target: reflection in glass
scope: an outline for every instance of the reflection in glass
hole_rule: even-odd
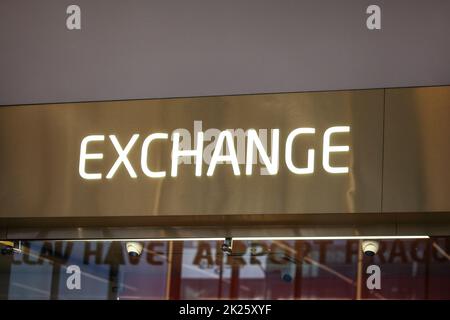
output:
[[[222,241],[162,241],[142,242],[143,248],[141,255],[133,257],[128,255],[125,242],[111,241],[74,242],[68,241],[34,241],[22,242],[22,252],[13,254],[3,253],[0,257],[0,299],[7,299],[450,299],[450,237],[427,239],[405,240],[382,240],[377,254],[371,258],[362,254],[359,240],[275,241],[234,241],[231,255],[221,250]],[[372,264],[380,267],[380,289],[370,289],[367,283],[372,274],[367,270]],[[74,288],[75,275],[70,266],[77,266],[80,271],[80,288]]]

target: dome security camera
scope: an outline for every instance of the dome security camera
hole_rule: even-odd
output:
[[[141,243],[137,242],[127,242],[126,244],[126,248],[128,253],[130,257],[136,257],[141,255],[143,249],[143,245]]]
[[[373,256],[378,252],[379,246],[379,242],[374,240],[366,240],[362,242],[362,248],[361,248],[365,255],[369,256]]]

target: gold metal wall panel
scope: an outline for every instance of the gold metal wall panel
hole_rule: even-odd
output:
[[[384,153],[383,211],[390,212],[413,212],[450,211],[450,87],[431,87],[425,88],[386,89]]]
[[[279,94],[106,102],[5,107],[0,109],[0,218],[142,216],[274,214],[381,212],[383,100],[384,90],[363,90],[332,92]],[[195,177],[193,164],[180,165],[177,178],[170,176],[171,141],[158,142],[151,146],[149,166],[159,170],[168,170],[166,178],[149,178],[141,172],[140,162],[142,142],[147,135],[157,132],[169,133],[178,128],[185,128],[193,132],[194,121],[201,121],[203,129],[215,128],[222,130],[233,128],[280,129],[280,170],[276,176],[259,175],[260,166],[254,166],[254,175],[245,176],[245,165],[240,165],[241,176],[234,176],[230,165],[219,164],[213,176],[206,176],[207,164],[203,164],[203,176]],[[317,134],[299,139],[294,148],[294,158],[299,164],[306,163],[307,148],[315,148],[315,173],[297,176],[287,169],[284,156],[284,143],[289,132],[298,127],[314,127]],[[337,165],[349,166],[349,174],[330,174],[322,168],[322,138],[325,130],[333,126],[351,126],[350,134],[334,136],[333,143],[337,145],[349,145],[351,151],[333,155],[333,161]],[[103,152],[104,159],[90,161],[87,170],[102,172],[103,180],[83,180],[79,174],[80,143],[86,135],[105,134],[105,142],[90,145],[91,152]],[[122,164],[112,180],[104,177],[116,160],[117,153],[108,137],[111,133],[116,135],[123,148],[133,134],[140,134],[139,138],[128,157],[138,177],[133,179]]]

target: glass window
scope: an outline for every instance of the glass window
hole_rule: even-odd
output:
[[[234,241],[231,254],[222,252],[223,241],[152,241],[140,242],[143,252],[137,256],[130,256],[127,251],[127,243],[119,241],[21,241],[21,252],[2,251],[0,258],[0,299],[450,299],[450,236],[428,239],[379,240],[379,250],[373,257],[362,254],[360,240],[262,241]]]

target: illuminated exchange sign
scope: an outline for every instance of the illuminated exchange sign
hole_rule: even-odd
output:
[[[65,217],[217,215],[284,214],[357,212],[381,212],[381,202],[383,103],[383,90],[350,91],[165,99],[22,106],[0,108],[0,217]]]
[[[202,165],[205,159],[209,164],[206,175],[213,176],[217,164],[223,163],[232,165],[233,174],[237,176],[241,175],[239,164],[239,159],[235,142],[234,130],[220,131],[213,144],[212,156],[208,153],[208,149],[204,149],[204,131],[197,132],[195,136],[195,149],[187,149],[182,147],[180,133],[176,131],[172,133],[171,176],[177,177],[179,162],[184,158],[194,157],[195,175],[199,177],[203,175]],[[280,129],[271,129],[271,150],[270,155],[256,129],[249,129],[246,134],[245,174],[249,176],[253,174],[254,156],[255,147],[266,169],[267,175],[276,175],[279,171],[280,158],[279,153]],[[298,175],[315,173],[315,150],[310,148],[307,152],[307,165],[303,167],[296,166],[293,161],[292,152],[294,145],[294,140],[302,135],[315,135],[316,128],[305,127],[292,130],[287,136],[285,144],[285,163],[290,172]],[[109,135],[109,139],[117,153],[117,159],[106,175],[107,180],[112,178],[121,165],[125,167],[131,178],[137,178],[138,174],[128,158],[128,154],[140,138],[140,134],[134,134],[125,145],[121,145],[116,135]],[[337,146],[331,145],[331,138],[333,134],[350,132],[350,126],[334,126],[325,130],[323,137],[323,147],[322,164],[325,171],[331,173],[348,173],[348,167],[333,167],[330,163],[330,154],[337,152],[349,152],[349,145]],[[86,173],[86,161],[103,159],[103,153],[88,153],[87,148],[89,143],[105,141],[105,135],[89,135],[82,140],[80,151],[79,173],[82,178],[90,180],[103,178],[101,173]],[[167,171],[154,171],[148,167],[149,148],[150,144],[158,140],[169,140],[169,133],[158,132],[148,135],[143,141],[141,149],[141,158],[140,165],[143,173],[150,178],[162,178],[167,176]]]

